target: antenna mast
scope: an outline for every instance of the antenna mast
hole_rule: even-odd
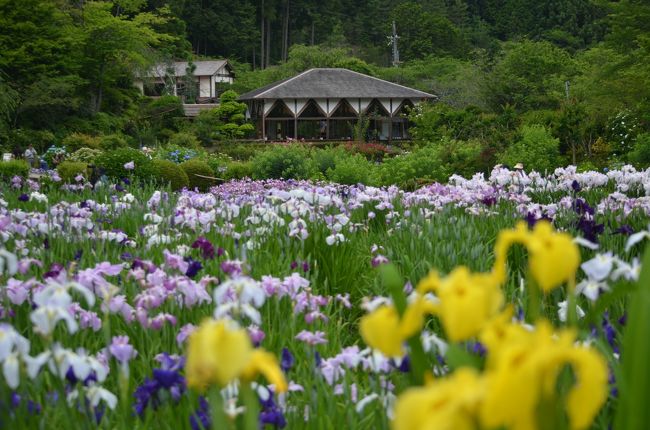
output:
[[[394,20],[392,23],[392,36],[390,37],[389,38],[391,42],[392,46],[392,56],[393,58],[392,65],[397,68],[400,62],[399,58],[398,43],[399,36],[397,35],[396,24]]]

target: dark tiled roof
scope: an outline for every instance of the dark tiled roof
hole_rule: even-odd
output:
[[[244,94],[239,97],[240,100],[263,99],[304,98],[419,98],[435,99],[437,96],[346,69],[334,68],[314,68],[306,71],[294,77],[279,81]]]

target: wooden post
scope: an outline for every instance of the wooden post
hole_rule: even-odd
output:
[[[393,102],[392,97],[389,102],[390,111],[389,114],[389,125],[388,142],[389,144],[392,143],[392,129],[393,109]]]
[[[330,130],[330,114],[329,103],[329,99],[326,99],[326,134],[325,139],[328,140],[329,140]]]
[[[294,99],[294,139],[298,140],[298,135],[297,130],[298,132],[297,120],[298,116],[297,107],[297,99]]]
[[[265,129],[265,117],[266,119],[265,110],[265,101],[262,102],[262,140],[265,141],[266,134]]]

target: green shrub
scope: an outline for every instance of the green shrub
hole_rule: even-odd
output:
[[[226,171],[220,177],[227,180],[235,179],[252,178],[254,169],[253,167],[253,163],[249,161],[230,161],[226,166]]]
[[[342,184],[354,185],[360,183],[368,184],[370,175],[373,166],[366,158],[358,154],[353,156],[341,157],[337,160],[334,168],[330,168],[327,173],[327,176],[331,181]]]
[[[390,185],[395,184],[408,189],[412,189],[422,182],[443,181],[448,178],[448,170],[444,168],[441,159],[441,149],[440,145],[430,144],[424,147],[417,148],[411,152],[385,160],[376,170],[378,185]]]
[[[104,152],[97,149],[85,148],[81,148],[76,151],[68,156],[67,159],[68,161],[89,163],[90,164],[94,163],[96,158]]]
[[[193,159],[180,164],[180,167],[184,170],[188,177],[189,181],[189,188],[192,189],[197,188],[202,191],[208,190],[210,186],[212,186],[216,184],[214,180],[209,179],[197,176],[198,175],[210,177],[214,177],[214,173],[210,167],[206,162],[197,159]]]
[[[77,151],[79,149],[83,148],[100,149],[101,138],[98,137],[80,133],[72,133],[64,138],[61,142],[61,145],[65,147],[67,152],[70,153]]]
[[[326,175],[329,169],[334,169],[339,158],[348,156],[342,148],[330,146],[326,148],[313,150],[312,154],[312,158],[315,165],[319,172]]]
[[[103,169],[105,174],[110,177],[118,179],[132,175],[145,181],[151,179],[153,172],[152,161],[143,153],[139,150],[131,148],[122,148],[111,151],[107,151],[96,158],[95,163],[98,168]],[[126,170],[124,167],[125,164],[133,161],[135,166],[134,170]]]
[[[520,163],[524,163],[524,168],[528,171],[534,170],[543,173],[552,171],[560,164],[559,140],[553,137],[549,130],[545,127],[540,125],[526,125],[521,128],[521,138],[507,148],[500,158],[500,162],[511,166]]]
[[[112,134],[108,135],[100,137],[100,148],[105,151],[113,150],[127,147],[128,145],[126,138],[118,134]]]
[[[19,176],[23,178],[27,178],[29,174],[30,168],[28,164],[25,160],[12,160],[10,161],[0,161],[0,178],[5,180],[9,180],[15,176]]]
[[[642,133],[637,136],[635,143],[632,150],[628,156],[629,160],[639,168],[645,168],[650,166],[650,133]]]
[[[272,149],[272,145],[266,144],[245,143],[241,144],[236,144],[229,142],[221,144],[216,144],[214,147],[218,152],[230,156],[232,159],[246,161],[254,157],[259,153]]]
[[[198,150],[202,149],[201,143],[198,138],[194,135],[190,133],[184,132],[179,132],[171,135],[168,142],[169,145],[177,146],[182,148]]]
[[[188,176],[184,170],[177,164],[169,160],[155,159],[153,163],[154,174],[157,181],[161,183],[169,184],[174,191],[189,187],[189,181]]]
[[[166,159],[175,163],[181,163],[195,158],[202,154],[198,150],[177,145],[173,144],[169,144],[161,148],[156,151],[156,158]]]
[[[83,162],[64,161],[57,166],[57,171],[59,175],[64,183],[74,183],[76,175],[82,174],[86,179],[88,176],[87,167],[87,163]]]
[[[307,150],[299,145],[292,145],[290,146],[276,146],[272,149],[258,154],[252,160],[254,168],[254,178],[259,179],[277,179],[281,178],[288,179],[308,179],[316,170]]]
[[[227,169],[229,163],[233,161],[228,155],[222,154],[206,154],[200,157],[200,159],[208,164],[216,177],[223,178],[223,175]]]

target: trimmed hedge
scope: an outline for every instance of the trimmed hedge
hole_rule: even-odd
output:
[[[141,151],[133,148],[122,148],[111,151],[107,151],[95,159],[95,163],[98,168],[102,169],[107,176],[112,178],[119,179],[132,175],[146,181],[151,179],[154,173],[152,161]],[[125,164],[132,161],[135,166],[134,170],[126,170],[124,167]]]
[[[157,180],[161,183],[169,183],[171,187],[174,191],[189,187],[189,181],[187,173],[177,164],[169,160],[155,159],[153,162],[154,174]]]
[[[59,175],[64,183],[74,183],[76,175],[82,174],[86,178],[88,178],[87,163],[83,162],[64,161],[57,166],[57,171]]]
[[[189,188],[192,189],[197,188],[202,191],[206,191],[216,183],[213,180],[200,177],[195,175],[214,177],[214,172],[206,162],[197,159],[193,159],[180,164],[180,167],[184,170],[188,177],[189,181]]]
[[[10,179],[16,176],[27,178],[29,174],[30,168],[28,164],[25,160],[13,160],[9,161],[0,161],[0,178],[6,179]]]

